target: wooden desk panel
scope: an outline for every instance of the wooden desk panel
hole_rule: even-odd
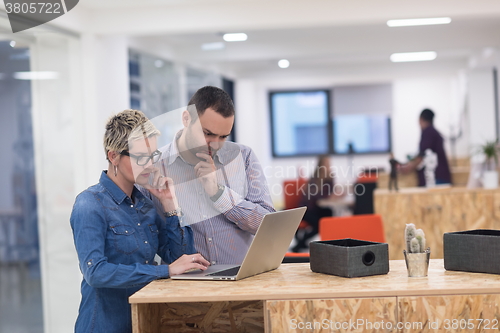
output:
[[[308,264],[283,264],[276,270],[238,281],[215,281],[157,280],[131,296],[133,325],[134,333],[183,332],[286,332],[291,329],[290,320],[319,319],[330,318],[336,321],[344,321],[350,318],[373,318],[373,322],[399,320],[433,320],[447,316],[454,316],[458,319],[473,318],[500,318],[500,275],[444,271],[443,260],[431,259],[428,276],[420,278],[408,278],[404,260],[391,261],[389,274],[351,279],[311,272]],[[311,332],[298,328],[295,332]]]
[[[389,259],[404,259],[402,251],[405,247],[404,238],[404,231],[406,223],[414,223],[416,227],[424,230],[427,240],[427,244],[431,249],[431,258],[443,258],[443,233],[475,229],[500,229],[500,189],[471,189],[451,187],[452,188],[437,188],[429,190],[422,188],[412,188],[402,189],[398,192],[390,192],[386,190],[376,190],[374,194],[374,202],[375,212],[382,216],[387,241],[389,245]]]

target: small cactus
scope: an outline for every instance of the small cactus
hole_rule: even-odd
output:
[[[418,229],[416,232],[416,234],[415,238],[418,240],[420,248],[420,252],[424,252],[426,248],[426,243],[425,234],[422,229]]]
[[[417,239],[413,237],[410,243],[410,253],[420,253],[420,245]]]
[[[408,253],[421,253],[426,251],[426,243],[425,234],[422,229],[416,229],[414,224],[412,223],[406,225],[405,234],[406,247]]]

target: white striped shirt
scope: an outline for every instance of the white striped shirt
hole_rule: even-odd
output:
[[[179,154],[176,140],[181,136],[182,131],[176,135],[174,142],[160,149],[162,153],[162,158],[158,163],[164,175],[173,179],[178,200],[184,214],[183,225],[190,225],[194,232],[195,248],[212,264],[241,264],[257,230],[265,214],[275,211],[272,202],[267,183],[261,166],[255,154],[249,147],[232,142],[226,142],[213,158],[217,170],[216,174],[218,184],[225,185],[225,191],[214,203],[206,193],[195,173],[194,166],[187,163]],[[156,198],[152,198],[160,212],[162,206]]]

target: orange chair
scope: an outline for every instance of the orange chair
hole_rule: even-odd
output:
[[[285,180],[283,183],[283,189],[284,197],[285,209],[290,209],[297,208],[300,200],[303,193],[302,188],[307,184],[308,180],[304,178],[298,178],[294,180]]]
[[[289,209],[298,208],[301,197],[303,193],[302,189],[308,182],[308,180],[304,178],[298,178],[294,180],[285,180],[283,184],[284,201],[285,205],[285,210]],[[307,221],[302,220],[298,228],[299,229],[303,229],[307,227]]]
[[[299,263],[310,262],[309,255],[309,253],[301,253],[287,252],[282,262],[283,263]]]
[[[368,241],[385,243],[385,238],[383,225],[381,216],[377,214],[369,214],[367,215],[358,215],[342,217],[328,217],[320,219],[319,232],[321,240],[329,240],[350,238]]]

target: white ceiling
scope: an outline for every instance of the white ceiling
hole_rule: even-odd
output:
[[[500,50],[500,0],[428,0],[412,1],[390,0],[144,0],[80,0],[78,7],[53,22],[58,25],[81,32],[111,35],[126,35],[135,40],[143,40],[149,46],[146,52],[163,55],[155,49],[168,49],[168,57],[207,68],[216,68],[239,77],[266,75],[304,74],[308,71],[320,73],[332,73],[379,67],[389,71],[404,68],[426,68],[430,70],[441,67],[449,69],[466,67],[473,57],[480,62],[484,56],[497,57],[498,53],[490,50]],[[448,25],[390,28],[385,24],[388,19],[430,17],[450,16],[453,22]],[[407,64],[390,64],[389,55],[394,52],[427,51],[437,51],[438,57],[433,63]],[[223,32],[245,32],[249,36],[246,42],[226,43],[225,50],[211,51],[201,51],[201,44],[210,42],[221,41]],[[277,67],[277,60],[287,58],[291,63],[290,69],[282,70]]]

